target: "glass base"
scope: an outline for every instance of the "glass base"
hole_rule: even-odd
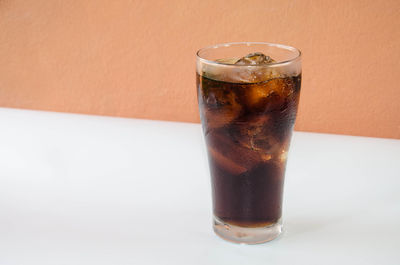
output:
[[[258,244],[270,241],[276,238],[281,234],[282,230],[282,223],[280,218],[276,223],[263,227],[257,227],[253,228],[249,227],[242,227],[225,223],[218,218],[214,216],[214,223],[213,227],[216,234],[222,238],[229,241],[236,243],[251,244]]]

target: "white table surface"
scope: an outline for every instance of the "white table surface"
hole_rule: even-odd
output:
[[[284,207],[284,235],[277,240],[261,245],[238,245],[224,241],[214,234],[211,227],[211,204],[210,185],[205,150],[200,125],[31,111],[0,108],[0,265],[50,264],[54,265],[73,264],[229,264],[400,264],[400,140],[395,140],[296,132],[293,138],[286,175]]]

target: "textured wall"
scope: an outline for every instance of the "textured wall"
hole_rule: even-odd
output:
[[[303,88],[297,125],[298,130],[400,138],[400,87],[397,79],[400,72],[400,1],[379,1],[375,0],[355,1],[314,1],[310,0],[294,1],[283,0],[269,1],[172,0],[166,1],[129,1],[87,0],[77,1],[55,0],[0,0],[0,106],[143,118],[198,122],[195,87],[195,51],[203,46],[230,41],[263,41],[283,43],[299,47],[303,52]]]

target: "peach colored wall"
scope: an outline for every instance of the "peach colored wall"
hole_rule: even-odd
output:
[[[84,0],[77,1],[55,0],[0,0],[0,106],[129,117],[198,122],[195,86],[195,51],[204,46],[229,41],[263,41],[283,43],[299,47],[303,52],[303,86],[297,130],[372,136],[400,138],[400,1],[367,0],[363,1],[326,1],[306,0],[298,1],[276,0],[261,1],[179,0],[160,1]]]

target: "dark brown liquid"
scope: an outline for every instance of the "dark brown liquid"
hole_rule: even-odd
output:
[[[198,98],[201,118],[208,151],[213,197],[214,215],[223,221],[230,224],[249,227],[265,226],[275,222],[281,217],[283,188],[286,159],[286,153],[289,147],[291,134],[296,116],[300,90],[301,76],[278,78],[258,83],[232,83],[213,80],[197,74]]]

